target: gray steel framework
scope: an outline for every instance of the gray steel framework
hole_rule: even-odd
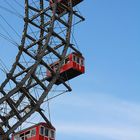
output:
[[[24,23],[25,21],[22,37],[21,44],[19,47],[19,51],[16,57],[15,63],[13,64],[11,69],[9,73],[7,73],[7,77],[0,86],[0,92],[1,96],[0,101],[0,105],[7,104],[9,110],[7,110],[7,114],[0,114],[0,133],[3,137],[4,140],[8,139],[9,135],[10,135],[24,122],[33,114],[36,112],[40,114],[43,119],[50,125],[51,124],[44,113],[40,107],[43,102],[57,80],[61,81],[68,91],[71,91],[71,87],[66,83],[62,79],[59,74],[60,69],[67,54],[69,49],[70,49],[80,54],[80,53],[71,43],[71,32],[73,24],[73,18],[74,16],[81,21],[85,20],[79,13],[73,10],[72,0],[69,1],[69,6],[61,5],[65,10],[64,12],[58,15],[57,12],[58,5],[57,0],[54,0],[54,4],[50,6],[48,1],[44,0],[38,0],[38,4],[34,5],[31,0],[25,0],[25,14]],[[43,77],[38,74],[39,68],[43,70],[50,70],[53,76],[52,80],[49,83],[46,76]],[[58,59],[60,60],[60,62],[56,72],[51,69],[50,65],[53,61],[52,59],[50,60],[46,58],[52,56],[53,56],[54,61]],[[33,90],[35,87],[39,89],[39,97],[35,97]],[[9,81],[12,85],[12,88],[7,91],[6,88],[8,87]],[[57,25],[58,23],[62,27],[61,31]],[[23,63],[23,60],[26,58],[27,63]],[[18,106],[22,105],[20,104],[25,104],[22,108]],[[35,36],[35,31],[40,33]],[[9,122],[15,118],[12,124]]]

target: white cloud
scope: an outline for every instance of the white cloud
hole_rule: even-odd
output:
[[[56,127],[58,131],[58,132],[67,134],[76,135],[80,135],[81,133],[85,135],[90,136],[94,138],[95,135],[103,136],[104,137],[115,140],[140,140],[140,104],[113,97],[112,96],[99,94],[98,95],[92,94],[92,98],[83,97],[71,98],[69,100],[65,100],[65,101],[61,103],[65,106],[72,106],[79,109],[79,110],[86,109],[88,114],[86,115],[96,116],[96,120],[92,119],[85,122],[86,121],[81,121],[81,119],[78,120],[80,121],[74,122],[74,121],[70,123],[64,122],[60,123],[56,123]],[[80,116],[82,114],[79,114],[79,118]],[[99,115],[99,119],[97,119],[98,117]]]
[[[66,134],[77,135],[84,134],[82,135],[87,135],[87,139],[89,135],[91,137],[92,136],[94,137],[96,135],[102,136],[116,140],[139,140],[140,138],[140,129],[138,128],[131,128],[123,126],[123,124],[119,126],[108,126],[107,124],[105,125],[97,125],[81,124],[76,123],[72,124],[65,123],[61,124],[63,123],[55,125],[57,126],[57,128],[58,132]]]
[[[98,113],[107,114],[109,113],[111,115],[113,114],[117,116],[124,117],[128,119],[132,119],[140,123],[140,104],[128,101],[114,97],[110,95],[100,94],[99,93],[95,94],[92,93],[87,95],[92,95],[89,97],[83,96],[85,94],[82,94],[82,96],[75,96],[75,94],[73,97],[69,96],[68,98],[65,98],[65,96],[63,101],[61,100],[56,101],[60,106],[61,104],[65,107],[69,106],[72,107],[76,108],[80,110],[83,109],[87,110],[91,113],[94,112]]]

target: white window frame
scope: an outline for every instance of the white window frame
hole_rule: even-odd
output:
[[[31,130],[28,130],[28,131],[24,133],[24,137],[28,136],[26,137],[29,138],[31,137]],[[28,132],[30,133],[26,135],[27,132]]]
[[[55,131],[53,129],[49,129],[49,138],[54,139],[55,139]],[[54,137],[52,137],[52,133],[50,132],[53,132],[54,133]]]
[[[80,58],[80,65],[82,66],[86,65],[84,63],[84,59]]]
[[[30,131],[31,138],[32,137],[36,136],[36,128],[32,128]],[[35,132],[35,134],[33,136],[32,133],[33,129]]]
[[[80,61],[80,59],[81,58],[77,57],[76,63],[78,64],[82,63]],[[78,63],[78,61],[79,61],[79,62]]]
[[[45,128],[45,127],[41,125],[39,128],[39,133],[40,135],[45,136],[45,130],[44,132]],[[44,128],[43,133],[43,135],[41,133],[41,127],[43,127]]]
[[[45,137],[50,137],[49,136],[49,130],[46,126],[45,128],[45,132],[43,133],[45,133]],[[48,130],[48,135],[46,136],[46,130]]]
[[[77,56],[73,55],[72,59],[75,63],[76,62]]]

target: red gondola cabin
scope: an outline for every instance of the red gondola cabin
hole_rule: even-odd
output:
[[[68,5],[70,1],[71,0],[57,0],[58,4],[57,9],[57,14],[60,14],[64,12],[66,8],[64,7],[68,7]],[[72,3],[73,7],[77,5],[83,1],[84,0],[72,0]],[[50,0],[50,4],[51,8],[54,2],[54,0]]]
[[[13,133],[12,140],[55,140],[55,128],[53,127],[49,127],[47,124],[42,122],[42,123],[37,124],[31,127],[21,131],[14,134]]]
[[[83,74],[85,71],[84,61],[84,57],[76,53],[72,53],[70,54],[66,57],[62,66],[60,69],[60,77],[64,80],[62,81],[66,81],[78,76],[79,75]],[[58,61],[54,63],[49,66],[53,69],[54,73],[55,72],[59,64],[59,61]],[[48,69],[47,74],[47,78],[48,76],[47,80],[50,81],[51,81],[52,77],[52,75],[50,71]],[[55,84],[59,85],[60,83],[61,85],[61,81],[57,80]]]

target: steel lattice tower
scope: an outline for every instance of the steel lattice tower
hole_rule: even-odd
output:
[[[68,6],[62,5],[62,6],[65,11],[59,14],[57,12],[58,8],[58,4],[57,0],[54,0],[54,4],[50,5],[47,0],[38,0],[38,3],[35,5],[32,4],[32,0],[25,0],[25,8],[24,27],[21,41],[21,45],[18,47],[19,51],[16,57],[16,59],[9,73],[7,73],[7,77],[0,86],[0,94],[1,96],[0,101],[0,105],[5,104],[7,105],[7,114],[0,114],[0,118],[2,122],[0,124],[0,133],[4,136],[4,140],[8,139],[9,135],[10,135],[24,122],[33,114],[36,112],[40,114],[43,119],[50,125],[51,125],[46,116],[42,111],[40,107],[46,97],[52,88],[58,78],[62,82],[63,86],[69,91],[71,91],[71,87],[65,82],[63,80],[60,76],[59,72],[65,58],[67,54],[69,49],[75,52],[80,54],[80,52],[75,48],[71,42],[71,34],[73,23],[73,17],[76,17],[78,21],[83,21],[84,19],[78,12],[73,10],[72,0],[70,0]],[[51,55],[56,61],[56,59],[60,60],[59,66],[55,73],[50,66],[50,60],[48,59]],[[50,82],[47,81],[47,77],[45,75],[44,77],[40,76],[39,71],[41,69],[46,71],[46,69],[50,70],[53,76]],[[40,93],[38,97],[34,96],[33,90],[35,87],[38,88]],[[9,85],[9,81],[13,87],[9,91],[6,90]],[[23,63],[23,59],[26,59],[27,63]],[[15,118],[12,124],[9,122],[14,118]],[[35,37],[35,31],[39,33]],[[25,104],[20,108],[20,104]],[[57,23],[62,27],[60,28]]]

